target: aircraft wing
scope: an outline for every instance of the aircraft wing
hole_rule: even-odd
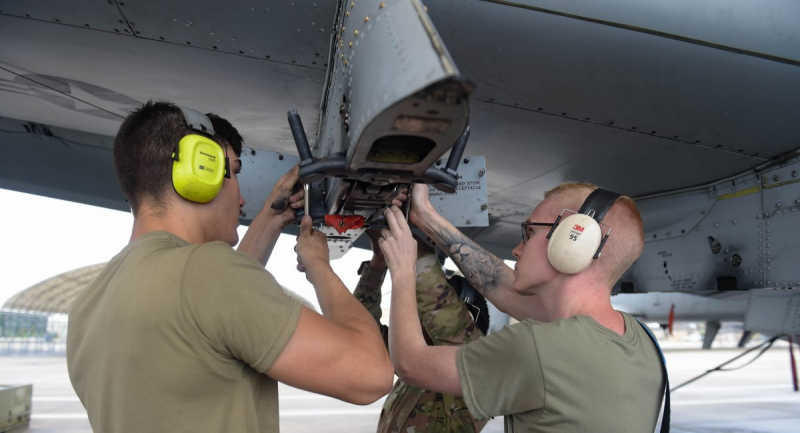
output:
[[[702,289],[798,287],[800,275],[792,263],[800,253],[800,239],[794,231],[800,208],[800,189],[797,184],[800,105],[800,3],[784,0],[771,2],[695,0],[644,2],[630,0],[561,2],[553,0],[428,0],[426,11],[462,75],[475,85],[469,99],[471,136],[464,156],[486,155],[489,227],[464,229],[479,243],[506,259],[520,238],[518,223],[526,218],[547,190],[566,180],[585,180],[640,199],[648,242],[645,254],[616,289],[624,291],[688,291]],[[284,113],[293,108],[303,117],[312,149],[317,149],[325,89],[342,59],[334,56],[339,35],[365,29],[386,4],[308,0],[274,2],[132,1],[28,2],[6,0],[0,8],[0,144],[10,157],[0,161],[0,187],[126,210],[111,167],[112,137],[127,112],[149,99],[163,99],[224,116],[237,126],[251,149],[297,154]],[[786,234],[768,238],[765,217]],[[711,238],[722,241],[721,253],[714,253]],[[400,44],[403,38],[379,43]]]

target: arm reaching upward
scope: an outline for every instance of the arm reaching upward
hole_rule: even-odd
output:
[[[237,250],[253,257],[265,266],[272,252],[282,230],[287,226],[295,221],[295,211],[304,207],[304,193],[302,189],[297,193],[293,194],[293,190],[298,181],[298,166],[294,166],[291,170],[283,175],[275,185],[263,208],[253,220],[248,230],[239,245]]]
[[[430,202],[426,185],[415,185],[411,197],[412,202],[410,214],[410,220],[435,242],[453,261],[472,285],[500,310],[519,320],[534,317],[540,306],[536,296],[521,296],[512,289],[514,278],[514,271],[499,258],[481,247],[462,233],[448,221],[436,212]]]
[[[415,295],[417,247],[410,230],[400,210],[395,206],[385,212],[389,229],[383,229],[383,237],[380,243],[391,273],[392,285],[392,294],[389,341],[391,358],[398,376],[408,383],[424,388],[455,395],[461,395],[461,386],[456,365],[456,356],[459,346],[428,346],[424,340],[417,310]]]
[[[307,278],[315,288],[324,317],[306,308],[302,309],[296,329],[284,350],[266,373],[277,380],[299,388],[335,397],[355,404],[370,404],[388,392],[392,385],[393,369],[381,335],[375,321],[367,311],[351,294],[330,267],[327,242],[324,234],[312,230],[311,217],[305,216],[302,221],[300,234],[298,238],[298,269],[305,271]]]

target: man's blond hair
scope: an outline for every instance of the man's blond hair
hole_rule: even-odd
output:
[[[608,240],[603,248],[601,257],[591,266],[600,268],[603,274],[607,276],[607,282],[611,287],[639,257],[644,249],[644,236],[641,216],[633,200],[626,196],[620,196],[602,220],[602,224],[612,228],[611,233]],[[590,193],[599,187],[587,182],[566,182],[545,193],[545,200],[551,198],[557,202],[558,212],[562,209],[568,209],[577,212]]]

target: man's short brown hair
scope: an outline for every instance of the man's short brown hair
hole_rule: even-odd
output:
[[[163,101],[150,101],[131,113],[123,122],[114,141],[114,164],[121,188],[135,216],[142,201],[147,201],[158,213],[166,210],[166,191],[172,187],[172,154],[179,140],[189,134],[203,134],[188,127],[179,108],[171,103]],[[241,153],[243,141],[237,130],[226,120],[214,114],[207,114],[215,130],[215,135],[211,138],[222,146],[228,145],[238,157]]]

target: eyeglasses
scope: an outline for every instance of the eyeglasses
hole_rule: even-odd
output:
[[[553,228],[557,223],[550,223],[528,222],[521,222],[522,241],[524,245],[531,235],[532,228],[528,228],[531,226],[541,226]]]

